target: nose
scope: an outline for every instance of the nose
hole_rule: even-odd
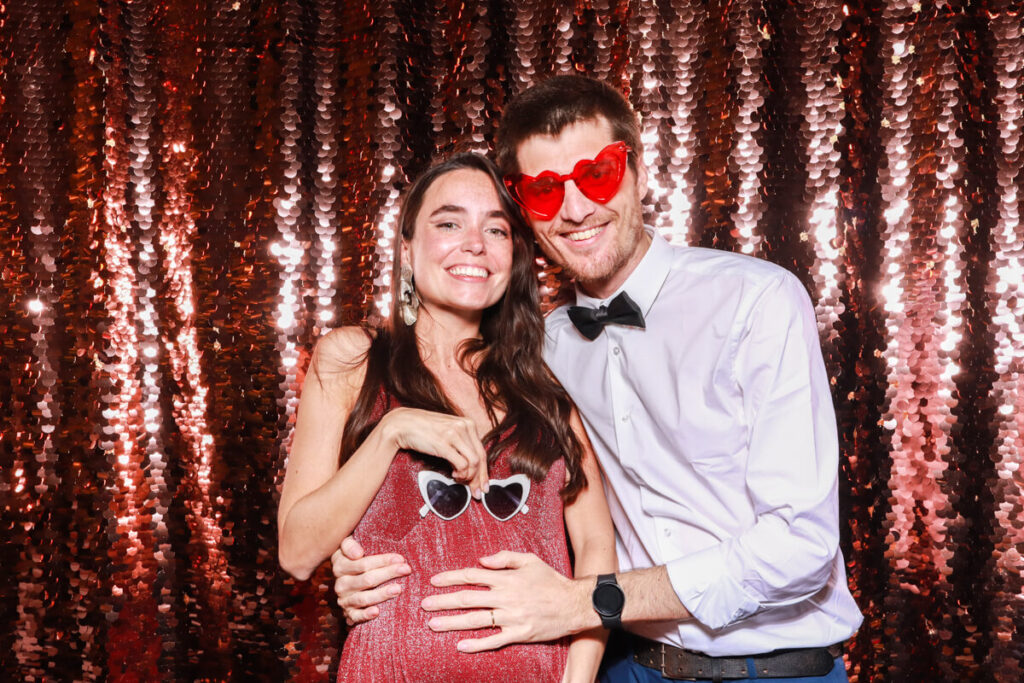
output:
[[[485,247],[483,228],[479,226],[473,226],[464,231],[462,246],[463,251],[476,255],[480,254],[484,251]]]
[[[565,181],[565,191],[562,205],[560,210],[560,214],[563,220],[574,223],[582,223],[595,211],[596,207],[595,203],[583,194],[572,180]]]

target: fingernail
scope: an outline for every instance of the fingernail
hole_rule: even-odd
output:
[[[423,609],[427,609],[431,608],[433,603],[432,602],[431,598],[426,598],[421,601],[421,606]]]
[[[404,564],[398,568],[397,571],[402,574],[410,574],[411,572],[411,566],[407,564]]]
[[[428,620],[428,627],[432,629],[432,630],[436,630],[439,625],[437,618]]]
[[[464,641],[460,641],[457,645],[457,650],[461,652],[466,652],[467,650],[467,646],[462,642]]]
[[[484,482],[483,486],[483,490],[485,493],[489,492],[489,480]]]
[[[395,584],[388,586],[387,591],[388,595],[394,596],[398,595],[401,591],[401,586],[397,584]]]

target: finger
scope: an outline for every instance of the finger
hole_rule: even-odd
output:
[[[356,560],[361,559],[364,555],[364,551],[361,545],[350,535],[343,540],[341,544],[340,549],[345,556],[346,557],[351,560]]]
[[[480,432],[475,422],[469,418],[458,418],[455,428],[451,431],[453,443],[458,443],[459,447],[470,457],[475,460],[479,460],[486,457]]]
[[[459,451],[465,463],[461,469],[453,472],[453,479],[464,484],[468,487],[473,498],[479,500],[482,498],[483,486],[480,473],[482,464],[473,457],[466,456],[464,449]]]
[[[482,586],[493,587],[498,577],[496,573],[488,569],[470,568],[465,568],[461,569],[448,571],[437,574],[431,577],[430,581],[433,586],[440,587],[463,585],[478,585]]]
[[[474,487],[482,493],[486,493],[489,489],[489,480],[486,456],[480,463],[476,471],[471,489]]]
[[[497,649],[511,643],[513,639],[505,634],[503,630],[493,635],[482,638],[461,640],[457,645],[457,649],[461,652],[468,653],[474,653],[484,651]]]
[[[377,588],[390,581],[406,576],[412,572],[408,564],[393,564],[360,573],[338,577],[335,584],[336,592],[340,597],[347,593],[368,591]]]
[[[479,559],[480,564],[490,570],[507,569],[515,569],[523,567],[535,557],[532,553],[521,553],[510,551],[501,551],[493,555],[483,557]]]
[[[457,615],[435,616],[428,620],[428,625],[434,632],[442,632],[462,630],[478,630],[492,627],[492,619],[493,609],[482,609]]]
[[[489,609],[497,607],[495,597],[490,591],[480,590],[466,590],[428,596],[421,601],[421,607],[426,611],[440,611],[458,609],[475,609],[482,608]]]
[[[475,469],[473,475],[473,485],[481,494],[486,493],[489,489],[489,476],[486,452],[482,452],[480,459],[475,465]]]
[[[344,557],[340,548],[332,552],[331,559],[331,564],[332,570],[337,576],[338,568]]]
[[[472,433],[462,434],[460,438],[452,442],[451,447],[457,451],[463,462],[462,466],[453,472],[453,478],[461,483],[465,483],[469,487],[475,498],[479,499],[481,493],[487,490],[488,483],[487,456],[482,444],[476,437],[476,430],[474,425]]]
[[[355,609],[364,609],[381,604],[394,598],[402,592],[402,585],[395,583],[379,587],[372,590],[365,590],[352,593],[338,599],[338,603],[344,610]],[[338,591],[340,597],[342,595],[341,591]]]
[[[372,555],[356,560],[349,560],[342,556],[336,558],[332,554],[332,571],[337,578],[362,574],[385,567],[409,567],[400,554],[386,554]]]
[[[482,463],[486,468],[487,457],[487,453],[483,443],[483,436],[475,423],[471,420],[467,419],[467,425],[468,427],[466,435],[467,444],[467,453],[475,463]]]
[[[379,616],[379,607],[373,606],[366,609],[348,609],[344,610],[346,625],[351,626],[369,621]]]
[[[436,455],[445,459],[452,465],[452,478],[459,483],[466,483],[470,478],[470,461],[458,447],[454,441],[438,448]]]

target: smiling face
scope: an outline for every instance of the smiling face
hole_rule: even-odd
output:
[[[573,181],[565,181],[565,198],[558,212],[551,220],[530,219],[537,241],[549,258],[565,268],[588,295],[603,298],[614,292],[626,279],[643,257],[651,240],[643,229],[641,200],[646,191],[647,170],[638,162],[636,171],[627,167],[618,193],[605,204],[593,201],[580,192]],[[526,138],[517,148],[517,164],[523,174],[537,176],[547,170],[560,174],[569,174],[581,159],[593,159],[608,145],[616,141],[606,120],[600,117],[571,124],[555,135],[536,135]]]
[[[402,261],[410,265],[421,306],[434,315],[444,312],[479,321],[482,311],[498,302],[507,289],[513,262],[513,247],[510,223],[491,179],[481,171],[463,168],[440,175],[426,190],[415,219],[415,229],[411,238],[402,244]]]

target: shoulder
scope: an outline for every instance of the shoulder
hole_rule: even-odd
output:
[[[696,256],[701,272],[696,281],[702,281],[703,295],[721,315],[733,314],[733,333],[746,337],[784,337],[791,330],[802,329],[816,339],[817,326],[814,302],[806,286],[796,274],[781,266],[766,260],[745,255],[700,248]]]
[[[318,340],[315,352],[320,355],[322,360],[344,364],[358,363],[365,358],[367,352],[373,340],[376,336],[376,331],[371,328],[359,326],[346,326],[332,330]]]
[[[784,267],[763,259],[726,251],[697,247],[675,247],[673,251],[672,267],[648,323],[657,327],[660,321],[668,329],[678,325],[678,320],[686,320],[692,326],[705,328],[725,339],[739,340],[755,326],[762,329],[787,327],[795,321],[813,315],[813,304],[806,288],[799,278]]]
[[[717,301],[728,308],[728,302],[733,302],[739,311],[747,310],[762,299],[779,297],[794,302],[809,301],[808,291],[798,277],[784,267],[763,259],[727,251],[698,247],[676,247],[674,251],[673,265],[667,285],[669,290],[709,302]]]
[[[376,331],[371,328],[356,326],[347,326],[332,330],[317,341],[312,357],[312,369],[323,384],[332,384],[344,379],[346,384],[361,384],[365,372],[369,349],[376,335]]]
[[[700,276],[712,280],[726,280],[744,282],[756,287],[768,288],[777,285],[788,278],[796,278],[788,270],[767,260],[739,253],[703,247],[673,247],[673,272]]]

